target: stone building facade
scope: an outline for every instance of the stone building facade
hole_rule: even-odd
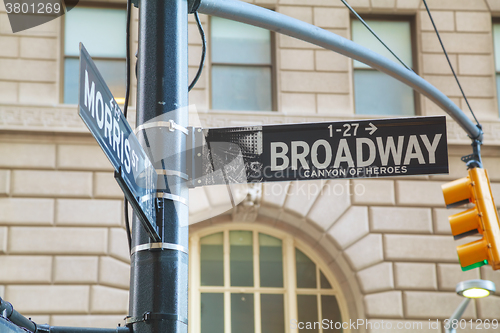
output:
[[[38,322],[46,322],[52,325],[114,327],[128,313],[129,257],[123,215],[123,196],[113,177],[111,166],[78,116],[76,105],[64,103],[64,17],[25,31],[13,34],[2,2],[0,13],[0,296],[13,303],[16,309]],[[443,327],[429,328],[429,321],[448,319],[462,299],[453,291],[459,281],[476,278],[491,279],[500,287],[500,275],[488,266],[466,272],[460,270],[450,229],[446,216],[460,210],[446,211],[441,190],[442,183],[467,175],[460,157],[471,152],[469,139],[457,124],[448,118],[449,175],[394,178],[273,183],[254,187],[240,205],[231,209],[226,187],[199,188],[190,192],[191,238],[191,272],[197,273],[200,258],[199,243],[201,238],[211,233],[244,230],[268,234],[300,249],[316,263],[333,287],[344,321],[362,319],[377,323],[413,323],[423,323],[423,331],[444,332]],[[356,114],[354,81],[355,67],[351,59],[292,38],[275,34],[272,38],[271,77],[273,81],[273,105],[269,110],[253,111],[218,110],[213,108],[212,63],[210,57],[199,83],[190,93],[190,103],[197,109],[191,115],[207,127],[330,121],[385,117]],[[500,127],[496,77],[494,25],[500,14],[500,0],[428,0],[450,58],[471,105],[482,124],[485,135],[483,158],[491,179],[494,196],[500,204]],[[465,112],[467,107],[450,71],[422,2],[418,0],[349,0],[350,4],[365,18],[376,20],[408,20],[412,33],[413,69],[443,92]],[[350,39],[354,19],[339,0],[255,0],[251,2],[315,25]],[[500,291],[495,296],[472,302],[463,316],[467,319],[500,319]],[[202,48],[194,18],[189,19],[189,55],[190,77],[196,72]],[[415,115],[441,115],[445,113],[426,98],[415,94]],[[199,282],[191,281],[190,322],[198,332]],[[90,2],[84,4],[123,8],[124,1]],[[137,13],[134,9],[132,53],[137,49]],[[374,327],[343,330],[354,332],[384,332],[389,330]],[[210,36],[210,18],[202,16],[203,25]],[[293,259],[284,274],[294,274]],[[136,101],[134,81],[131,106]],[[134,107],[128,119],[135,119]],[[416,331],[402,328],[401,332]]]

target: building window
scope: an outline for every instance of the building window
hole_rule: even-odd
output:
[[[212,16],[211,21],[211,99],[212,109],[221,110],[266,111],[273,111],[273,77],[271,31],[241,23]]]
[[[190,244],[190,305],[190,333],[222,333],[226,332],[251,333],[257,332],[268,333],[282,333],[289,332],[289,328],[301,322],[320,322],[324,319],[339,323],[348,318],[345,304],[338,285],[334,279],[327,277],[326,270],[300,247],[290,235],[275,235],[254,228],[245,230],[223,230],[212,233],[192,236]],[[334,323],[332,329],[323,328],[322,332],[342,332],[334,328]],[[319,326],[306,332],[320,332]],[[299,332],[306,331],[299,328]]]
[[[63,103],[78,104],[79,68],[79,45],[81,41],[89,53],[118,103],[124,103],[126,66],[125,60],[126,54],[126,10],[122,9],[102,8],[76,7],[64,15],[64,84]]]
[[[496,78],[497,96],[499,111],[500,109],[500,23],[494,23],[493,26],[494,51],[495,55],[495,66]]]
[[[413,89],[388,75],[372,68],[358,61],[354,61],[354,85],[355,107],[356,114],[369,115],[389,115],[410,116],[415,115],[415,99]],[[401,60],[410,67],[413,67],[412,46],[412,38],[410,22],[406,21],[395,21],[365,20],[368,24],[394,52]],[[352,40],[357,43],[370,49],[394,61],[399,63],[395,57],[366,29],[361,22],[357,20],[352,20]]]

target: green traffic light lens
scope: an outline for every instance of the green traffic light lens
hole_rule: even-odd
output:
[[[477,263],[464,267],[461,266],[462,271],[468,271],[473,269],[478,268],[485,265],[488,265],[488,261],[487,260],[483,260],[483,261]]]

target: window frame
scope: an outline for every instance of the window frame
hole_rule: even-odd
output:
[[[246,223],[232,223],[228,225],[223,225],[207,227],[192,233],[189,240],[189,296],[189,333],[201,333],[201,292],[215,292],[224,294],[224,322],[225,332],[231,331],[231,293],[254,293],[254,322],[255,332],[260,332],[261,318],[260,297],[261,293],[284,295],[284,307],[285,333],[293,333],[290,324],[292,319],[298,319],[297,295],[335,295],[337,300],[343,322],[348,322],[350,318],[346,299],[338,282],[321,257],[317,254],[303,241],[291,235],[280,230],[263,225]],[[259,287],[229,287],[229,268],[230,254],[227,250],[229,243],[229,231],[253,231],[253,244],[258,244],[258,234],[262,233],[280,239],[283,247],[283,273],[284,283],[283,288]],[[224,279],[224,286],[201,286],[200,271],[200,238],[223,231]],[[299,249],[315,263],[317,288],[296,288],[295,249]],[[254,245],[253,249],[254,285],[257,285],[260,278],[258,250]],[[323,273],[333,289],[321,289],[319,271]],[[321,297],[317,297],[319,319],[322,320],[321,305]],[[343,329],[343,333],[350,333],[350,329]],[[319,333],[323,332],[321,327]]]
[[[500,118],[500,99],[499,88],[497,82],[497,77],[500,76],[500,71],[497,71],[496,57],[495,52],[495,45],[494,30],[494,26],[496,25],[500,25],[500,17],[492,17],[491,36],[492,36],[493,56],[494,75],[496,92],[497,106],[497,113]]]
[[[419,76],[420,62],[417,35],[417,20],[416,15],[383,14],[367,14],[362,16],[363,20],[372,20],[396,22],[409,22],[410,28],[412,63],[412,70]],[[422,116],[421,99],[420,101],[421,95],[412,88],[414,99],[414,107],[415,113],[413,116]],[[352,76],[352,99],[353,111],[355,115],[364,116],[372,116],[370,115],[364,115],[356,113],[355,97],[354,93],[355,89],[354,77],[354,73],[356,69],[354,66],[354,59],[351,59]],[[353,41],[352,36],[352,22],[359,19],[351,13],[350,18],[350,25],[349,25],[351,41]],[[382,114],[375,117],[385,117],[389,116],[394,117],[399,117],[396,115],[386,115]],[[368,68],[364,68],[361,70],[369,70],[378,71],[370,67]]]
[[[207,41],[208,45],[206,58],[208,66],[207,65],[209,87],[208,92],[208,100],[209,110],[233,112],[267,112],[271,111],[274,112],[278,110],[277,93],[278,92],[277,85],[277,65],[276,56],[277,52],[276,48],[277,44],[276,39],[276,33],[270,30],[270,37],[271,61],[269,65],[251,64],[216,63],[212,62],[212,16],[208,16]],[[212,64],[224,66],[247,67],[270,67],[271,71],[271,102],[272,110],[258,111],[253,111],[225,110],[213,109],[212,90]],[[270,10],[275,10],[271,8],[263,7]]]
[[[75,105],[73,104],[64,103],[65,80],[65,59],[78,59],[78,56],[66,56],[65,53],[65,43],[64,45],[66,31],[65,30],[65,18],[60,20],[60,43],[59,43],[61,58],[60,56],[59,71],[59,85],[58,89],[59,97],[59,103],[65,105]],[[80,1],[78,4],[78,8],[84,8],[107,9],[117,9],[126,10],[126,4],[122,3],[108,3],[98,2],[94,3],[89,1]],[[93,60],[120,60],[118,61],[125,60],[126,62],[126,57],[122,58],[112,57],[92,57]],[[131,97],[129,100],[129,107],[131,102]],[[132,38],[132,35],[129,37]],[[132,42],[132,39],[129,41]]]

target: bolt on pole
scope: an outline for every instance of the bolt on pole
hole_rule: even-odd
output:
[[[158,185],[157,202],[157,222],[163,242],[152,245],[147,233],[135,215],[132,224],[132,245],[129,317],[128,322],[134,333],[187,333],[188,303],[188,193],[187,182],[176,175],[186,173],[185,151],[186,147],[186,134],[179,130],[171,130],[154,126],[146,132],[142,131],[136,134],[147,152],[154,152],[150,158],[161,180]],[[136,125],[153,124],[158,121],[171,121],[183,127],[188,127],[188,37],[188,7],[187,0],[139,0],[139,44],[137,68],[137,112]]]

